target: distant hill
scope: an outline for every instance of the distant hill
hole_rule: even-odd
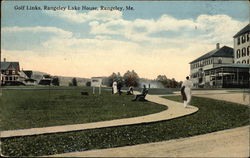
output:
[[[71,84],[72,80],[74,77],[58,76],[56,77],[58,77],[60,82],[60,86],[68,86],[69,84],[70,82]],[[42,79],[43,75],[50,75],[50,74],[43,72],[37,71],[33,71],[32,77],[30,78],[37,80],[38,82]],[[78,86],[84,86],[87,84],[85,83],[91,80],[87,78],[86,78],[75,77],[77,80]],[[52,74],[51,76],[53,77]]]
[[[58,77],[60,81],[60,85],[63,86],[68,86],[70,82],[71,84],[72,80],[74,77],[70,77],[60,76],[56,76]],[[90,79],[86,78],[75,77],[77,81],[78,86],[85,86],[88,81],[90,81]]]

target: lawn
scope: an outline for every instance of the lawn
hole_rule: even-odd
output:
[[[150,89],[149,90],[149,94],[154,95],[160,95],[173,94],[173,92],[177,91],[181,91],[180,90],[179,88],[152,88]]]
[[[238,104],[210,99],[197,97],[193,97],[191,104],[198,107],[199,111],[191,115],[170,120],[151,123],[117,127],[96,129],[63,133],[19,137],[7,138],[2,139],[2,154],[10,156],[36,156],[56,154],[77,151],[82,151],[95,149],[99,149],[131,145],[154,142],[187,137],[214,132],[226,129],[234,128],[242,126],[249,125],[249,119],[250,109],[246,106]],[[181,101],[181,96],[172,96],[166,98],[177,101]]]
[[[131,100],[134,96],[128,96],[124,94],[120,96],[111,94],[111,91],[103,90],[101,95],[95,94],[94,96],[90,88],[64,88],[52,87],[49,91],[48,87],[38,89],[30,88],[28,89],[3,89],[3,95],[0,99],[0,105],[1,111],[0,120],[1,130],[23,129],[26,128],[42,127],[59,125],[74,124],[109,120],[139,116],[160,112],[167,109],[167,107],[159,104],[148,102],[132,102]],[[90,96],[84,96],[79,93],[83,91],[89,92]]]

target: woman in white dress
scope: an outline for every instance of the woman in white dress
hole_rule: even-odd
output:
[[[190,81],[188,76],[187,76],[185,81],[183,82],[181,88],[182,86],[181,91],[181,93],[183,98],[184,104],[185,109],[190,102],[191,100],[191,89],[193,85],[192,81]]]
[[[112,86],[113,90],[113,94],[116,94],[118,91],[117,87],[117,83],[118,82],[114,81]]]

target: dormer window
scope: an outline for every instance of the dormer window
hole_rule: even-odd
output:
[[[218,64],[222,64],[222,59],[220,58],[219,57]]]

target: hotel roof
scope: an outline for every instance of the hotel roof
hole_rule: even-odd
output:
[[[235,38],[248,32],[250,32],[250,24],[247,25],[241,30],[236,34],[232,37]]]
[[[226,46],[221,47],[223,48],[215,49],[213,50],[200,57],[196,59],[189,63],[191,64],[195,62],[201,61],[202,60],[207,59],[211,57],[232,57],[233,59],[234,55],[234,51],[233,48]]]

